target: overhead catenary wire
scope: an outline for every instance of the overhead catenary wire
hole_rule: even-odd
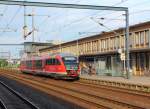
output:
[[[98,13],[94,13],[94,14],[86,16],[80,19],[78,19],[66,25],[65,25],[62,27],[60,28],[65,28],[71,25],[71,24],[79,22],[90,16],[95,15]],[[125,2],[129,0],[124,0],[122,1],[117,3],[111,6],[114,6]],[[81,2],[79,1],[81,0],[77,1],[77,2]]]
[[[103,24],[104,25],[103,27],[105,26],[107,28],[107,30],[109,30],[112,31],[112,29],[109,28],[109,29],[107,28],[107,26],[105,26],[104,24],[106,24],[106,23],[110,23],[110,22],[115,20],[115,21],[125,21],[125,19],[119,19],[119,17],[123,16],[123,15],[119,15],[109,19],[108,18],[101,17],[101,18],[96,18],[100,20],[103,20],[105,22],[101,23],[101,25]],[[140,10],[134,12],[131,12],[129,13],[129,16],[135,15],[134,14],[140,14],[144,12],[150,12],[150,9]]]
[[[80,19],[78,19],[68,24],[63,26],[63,28],[66,27],[68,27],[73,24],[76,23],[80,22],[80,21],[85,20],[85,18],[89,17],[87,16],[92,16],[90,15],[88,15]],[[111,6],[119,5],[128,1],[129,0],[125,0],[121,1],[121,2],[114,5]],[[107,21],[111,21],[115,19],[107,19]],[[92,14],[93,15],[98,14],[100,13],[96,13]],[[108,14],[107,12],[106,16]],[[123,18],[122,22],[124,20]],[[119,15],[122,16],[124,15]],[[105,24],[104,22],[103,24]],[[132,7],[132,6],[131,5],[131,7]],[[140,12],[139,11],[139,13],[140,13]],[[131,14],[132,14],[132,13],[131,12]],[[105,18],[105,20],[106,20],[106,19]],[[107,23],[107,22],[106,21],[106,23]]]
[[[80,22],[80,21],[85,20],[88,17],[92,16],[92,15],[96,15],[100,13],[95,13],[91,15],[89,15],[82,18],[81,19],[76,20],[69,24],[64,26],[64,27],[67,27],[70,26],[72,24]],[[116,5],[119,5],[128,1],[128,0],[122,0],[121,2],[115,4],[110,6],[116,6]],[[141,2],[136,4],[136,6],[145,3],[145,2]],[[106,14],[101,14],[101,15],[109,15],[114,13],[106,13]],[[135,4],[131,6],[129,8],[133,7],[133,6],[135,6]],[[101,12],[100,12],[101,13]]]
[[[91,20],[92,20],[96,23],[100,25],[98,26],[101,26],[109,30],[110,31],[111,31],[117,35],[119,35],[119,33],[118,33],[109,27],[105,25],[104,24],[94,20],[92,17]]]
[[[51,17],[49,15],[36,27],[38,32],[39,31],[41,30],[39,28],[47,22],[47,20]],[[37,36],[38,38],[41,34]]]
[[[65,25],[62,27],[61,28],[67,27],[73,23],[79,22],[80,21],[89,16],[92,16],[90,15],[84,17],[80,19],[78,19],[78,20],[66,25]],[[129,0],[123,0],[119,2],[111,6],[113,6],[118,5],[123,3]],[[93,13],[95,14],[91,14],[94,15],[98,13]],[[77,1],[77,2],[81,2],[79,1],[81,0]],[[60,31],[60,28],[59,29]]]
[[[2,13],[1,12],[2,16],[0,18],[0,23],[5,14],[8,8],[8,6],[5,6],[5,7]]]
[[[103,23],[98,22],[100,23],[101,27],[105,27],[107,30],[112,31],[114,30],[109,27],[109,26],[106,26],[106,24],[109,24],[112,20],[115,20],[115,21],[122,21],[120,19],[118,19],[118,17],[122,16],[122,15],[120,15],[110,19],[105,19],[105,18],[104,19],[101,19],[105,21]],[[144,12],[150,12],[150,9],[147,9],[147,10],[139,10],[139,11],[131,12],[129,15],[131,16],[135,14],[139,14]],[[95,30],[95,27],[93,28],[88,29],[91,31],[91,30]],[[122,28],[122,27],[119,27]],[[117,19],[116,19],[117,18]],[[124,19],[125,20],[125,19]],[[100,33],[100,32],[99,33]],[[116,34],[116,33],[115,33]],[[119,35],[119,34],[118,35]]]
[[[78,19],[74,21],[69,24],[64,26],[65,27],[66,27],[74,23],[76,23],[86,19],[87,18],[91,16],[99,14],[100,13],[95,13],[91,15],[88,15],[80,19]],[[115,6],[123,3],[128,1],[129,0],[125,0],[120,2],[119,2],[113,5],[110,6]],[[104,11],[99,12],[102,13]]]
[[[4,34],[6,29],[9,28],[9,27],[14,20],[17,15],[21,9],[21,6],[19,6],[15,13],[8,23],[7,22],[6,26],[3,31],[0,35],[1,36]]]
[[[100,19],[105,21],[104,24],[106,23],[110,23],[111,21],[116,20],[116,22],[118,18],[120,20],[117,21],[121,21],[119,18],[120,17],[124,15],[119,15],[117,16],[110,18],[112,19],[106,19],[108,18]],[[129,16],[131,16],[135,14],[140,14],[144,12],[150,12],[150,9],[145,9],[147,10],[142,10],[131,12],[130,11]],[[122,19],[122,22],[124,20],[126,19]]]
[[[51,19],[55,19],[55,18],[60,16],[65,14],[63,13],[62,13],[58,15]],[[76,2],[75,0],[75,4],[79,3],[81,0],[77,0]],[[66,14],[67,14],[66,10],[67,11],[69,12],[71,10],[68,11],[68,9],[65,9],[66,11],[65,10]],[[44,34],[48,32],[44,31],[43,34],[44,32]],[[39,37],[41,35],[40,33]],[[46,20],[46,19],[45,18],[45,20]]]

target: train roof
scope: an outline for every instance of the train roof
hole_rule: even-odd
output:
[[[71,56],[76,56],[70,53],[57,53],[55,54],[50,54],[50,56],[57,56],[58,55],[62,57]]]
[[[75,57],[76,56],[70,53],[55,53],[53,54],[49,54],[44,56],[40,56],[28,57],[21,59],[21,61],[28,60],[37,60],[47,58],[50,56],[58,56],[62,57],[73,56]]]
[[[44,58],[43,56],[33,56],[35,57],[30,57],[22,58],[21,61],[28,60],[38,60]]]

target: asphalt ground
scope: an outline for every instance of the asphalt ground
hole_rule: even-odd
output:
[[[10,87],[14,89],[14,90],[18,92],[22,95],[24,96],[33,103],[41,109],[79,109],[81,108],[76,105],[72,104],[71,104],[67,102],[57,98],[56,97],[47,95],[47,94],[35,89],[33,89],[33,88],[17,82],[17,81],[6,78],[7,77],[0,76],[0,81],[4,82],[6,84]],[[1,87],[0,85],[1,90],[0,88],[0,98],[4,99],[3,100],[8,102],[7,106],[8,105],[10,104],[10,108],[8,109],[17,109],[16,107],[16,106],[20,105],[21,107],[22,108],[17,108],[20,109],[30,109],[22,104],[24,103],[19,102],[19,100],[15,98],[6,91],[4,90],[6,89],[1,88]],[[12,104],[14,105],[11,105]]]

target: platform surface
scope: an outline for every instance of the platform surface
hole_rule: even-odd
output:
[[[111,81],[120,82],[134,84],[141,85],[145,85],[150,87],[150,77],[144,77],[140,76],[142,77],[138,76],[140,77],[136,76],[133,76],[129,79],[127,79],[123,77],[118,77],[104,76],[90,75],[80,75],[80,78],[90,79],[95,80],[102,80]]]

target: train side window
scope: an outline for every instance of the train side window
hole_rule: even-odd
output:
[[[60,65],[61,64],[59,60],[57,59],[47,59],[46,61],[46,65]]]
[[[52,59],[47,59],[46,61],[46,65],[52,65]]]
[[[25,61],[21,61],[21,65],[26,65]]]
[[[30,60],[31,61],[26,61],[26,64],[27,68],[32,68],[32,61]]]
[[[40,68],[42,68],[42,60],[35,60],[35,67]]]
[[[54,65],[60,65],[61,64],[59,60],[58,59],[54,59]]]

